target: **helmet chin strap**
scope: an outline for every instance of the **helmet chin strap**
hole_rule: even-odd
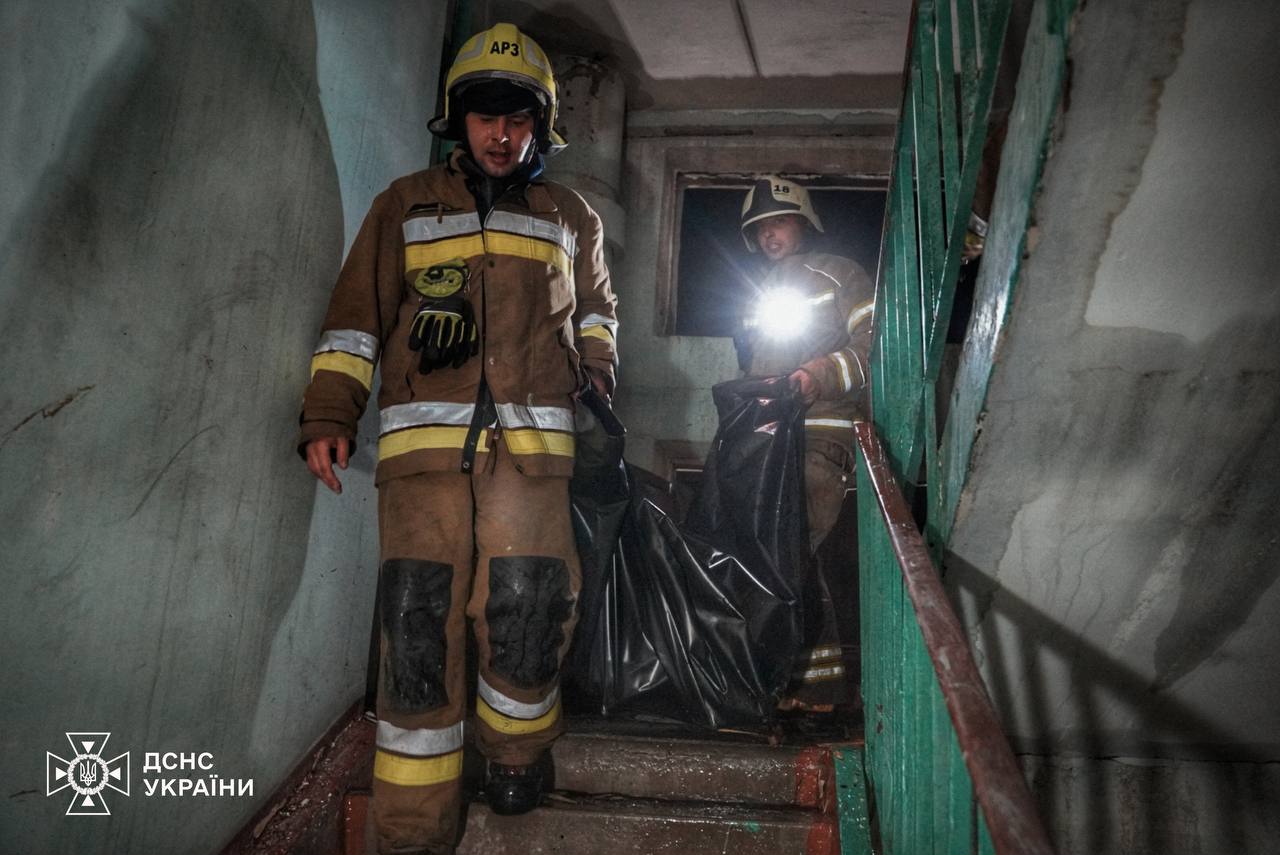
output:
[[[527,155],[510,175],[499,177],[489,175],[480,165],[471,151],[468,143],[464,141],[461,145],[465,154],[459,162],[466,176],[466,184],[476,202],[479,217],[483,221],[499,198],[513,186],[526,184],[531,180],[541,174],[543,168],[541,156],[538,152],[536,144],[531,144]]]

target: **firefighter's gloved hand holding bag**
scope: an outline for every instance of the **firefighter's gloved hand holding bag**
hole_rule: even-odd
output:
[[[410,329],[409,348],[421,353],[419,369],[422,374],[429,374],[432,370],[447,367],[458,368],[479,350],[479,337],[473,309],[465,294],[466,268],[460,265],[441,265],[427,268],[413,285],[424,296]]]

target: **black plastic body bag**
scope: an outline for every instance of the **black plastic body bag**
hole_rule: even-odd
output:
[[[712,390],[721,419],[704,471],[701,489],[682,526],[660,509],[661,499],[637,487],[622,456],[622,429],[614,419],[613,437],[596,433],[579,439],[579,455],[571,488],[573,518],[583,569],[577,632],[563,674],[567,700],[607,715],[654,715],[711,727],[763,724],[771,718],[803,639],[802,591],[810,572],[803,484],[803,404],[782,379],[722,382]]]

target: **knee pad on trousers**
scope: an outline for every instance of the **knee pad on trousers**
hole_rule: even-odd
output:
[[[573,603],[570,592],[569,571],[564,559],[538,556],[505,556],[491,558],[489,565],[489,590],[485,611],[489,640],[491,670],[518,688],[536,688],[550,681],[558,672],[558,651],[564,640],[563,625],[572,614]]]
[[[381,620],[387,642],[383,668],[385,698],[394,711],[409,713],[423,712],[444,706],[448,701],[445,684],[446,662],[446,623],[451,604],[452,566],[444,563],[411,559],[392,559],[382,563]]]

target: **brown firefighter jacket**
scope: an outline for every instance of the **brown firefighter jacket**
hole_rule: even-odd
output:
[[[748,376],[782,375],[802,368],[817,382],[818,398],[805,413],[806,436],[834,441],[852,452],[854,417],[865,417],[870,390],[868,360],[872,337],[875,285],[860,265],[848,258],[824,253],[802,253],[781,259],[772,265],[760,285],[762,294],[778,288],[793,289],[807,304],[810,319],[804,330],[791,339],[771,339],[757,327],[750,331],[751,355]]]
[[[375,199],[341,271],[312,361],[301,417],[300,449],[315,438],[355,436],[357,422],[368,400],[375,364],[381,364],[380,433],[376,482],[426,471],[462,471],[469,431],[480,467],[498,429],[520,472],[530,475],[571,475],[574,451],[573,394],[578,384],[579,361],[605,376],[612,386],[616,329],[615,304],[604,259],[602,221],[580,196],[563,185],[537,178],[499,197],[482,225],[458,161],[461,149],[446,163],[397,179]],[[461,271],[480,332],[480,352],[459,367],[418,372],[419,353],[409,349],[410,327],[422,299],[413,286],[415,278],[441,265]],[[483,377],[496,407],[496,423],[475,414]]]

